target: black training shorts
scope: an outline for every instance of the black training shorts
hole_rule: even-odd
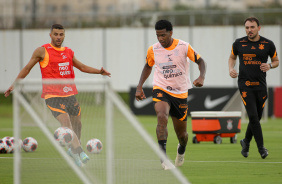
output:
[[[162,101],[166,102],[169,104],[170,108],[169,114],[174,117],[182,121],[187,121],[187,119],[188,103],[187,98],[181,99],[183,98],[178,98],[174,97],[163,91],[158,89],[154,89],[156,90],[153,90],[153,100],[154,106],[157,102]]]
[[[54,117],[56,117],[61,114],[66,113],[73,116],[79,116],[81,112],[80,113],[81,109],[80,106],[75,96],[70,96],[68,97],[57,97],[49,98],[45,100],[47,106],[51,111]]]

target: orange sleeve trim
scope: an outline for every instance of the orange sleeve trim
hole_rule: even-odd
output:
[[[276,57],[277,55],[277,53],[276,50],[272,58]]]
[[[235,55],[233,51],[233,47],[232,45],[232,50],[231,51],[232,55]]]
[[[51,107],[52,106],[47,105],[50,110],[62,113],[67,113],[65,111]]]
[[[45,49],[45,55],[43,60],[39,62],[40,66],[43,68],[45,68],[49,63],[49,55],[46,49],[47,48],[43,48]]]
[[[161,87],[155,86],[154,85],[153,90],[156,89],[158,89],[163,91],[168,94],[176,98],[179,98],[184,99],[188,97],[188,92],[180,94],[176,94],[163,90]]]
[[[187,57],[192,61],[194,62],[200,58],[201,56],[194,51],[190,44],[189,43],[188,48]]]
[[[153,47],[154,46],[150,46],[147,51],[146,63],[151,67],[155,64],[154,54]]]
[[[242,96],[241,97],[241,98],[245,106],[246,106],[246,103]]]

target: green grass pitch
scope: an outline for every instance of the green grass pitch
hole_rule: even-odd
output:
[[[249,184],[258,184],[263,183],[274,184],[282,182],[282,119],[269,119],[267,123],[262,123],[262,127],[264,136],[265,147],[269,150],[269,156],[265,159],[261,159],[256,147],[254,139],[251,143],[249,158],[245,158],[240,154],[241,148],[239,140],[243,138],[247,124],[242,124],[241,133],[238,134],[238,144],[231,144],[229,138],[223,138],[222,144],[215,144],[212,142],[202,142],[199,144],[192,144],[192,138],[194,135],[191,130],[191,119],[188,119],[188,126],[189,140],[185,157],[185,163],[180,169],[182,173],[186,176],[191,183],[200,184],[224,184],[228,183]],[[7,136],[12,136],[12,128],[13,124],[12,117],[12,106],[8,104],[2,105],[0,103],[0,138]],[[13,183],[13,154],[0,154],[0,183],[7,184]],[[167,155],[174,161],[176,153],[177,141],[171,120],[169,120],[168,127],[169,136],[167,146]],[[155,133],[156,123],[156,116],[137,116],[138,120],[142,123],[146,130],[156,139]],[[75,176],[69,183],[79,183],[79,181]],[[51,168],[45,172],[45,176],[51,171]]]

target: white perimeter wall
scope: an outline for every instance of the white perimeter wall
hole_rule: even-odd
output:
[[[90,66],[97,68],[104,67],[112,73],[111,81],[114,89],[118,91],[125,92],[129,91],[129,88],[137,85],[145,62],[147,48],[157,41],[154,28],[108,28],[106,29],[67,29],[64,45],[73,49],[77,58],[84,63]],[[205,87],[237,87],[237,79],[233,79],[229,77],[228,66],[228,59],[231,51],[231,47],[236,38],[245,36],[244,26],[214,26],[206,27],[174,27],[173,37],[181,39],[190,43],[195,50],[202,56],[207,63],[207,71],[205,83]],[[0,31],[0,92],[4,92],[14,80],[20,71],[28,62],[34,50],[38,47],[46,43],[50,43],[49,29],[43,30],[8,30]],[[263,26],[260,32],[260,34],[274,41],[281,62],[282,28],[279,26]],[[270,71],[267,75],[268,86],[282,86],[282,66],[278,68]],[[37,63],[27,78],[41,78],[39,65]],[[76,78],[100,78],[103,76],[85,74],[75,69]],[[192,63],[191,72],[191,80],[197,78],[199,74],[197,64]],[[152,74],[146,82],[144,86],[152,86]],[[238,69],[238,60],[236,66]]]

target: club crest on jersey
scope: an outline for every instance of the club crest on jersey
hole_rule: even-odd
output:
[[[259,44],[259,49],[262,50],[264,49],[264,44]]]
[[[227,129],[230,130],[233,128],[233,122],[230,118],[228,121],[227,119]]]
[[[67,93],[70,91],[73,91],[71,87],[65,86],[63,89],[64,92]]]
[[[166,55],[165,58],[168,58],[168,61],[173,61],[170,56],[172,56],[172,54],[168,54],[170,55]]]
[[[64,53],[61,53],[62,59],[66,59],[67,57],[68,56],[64,55]]]

